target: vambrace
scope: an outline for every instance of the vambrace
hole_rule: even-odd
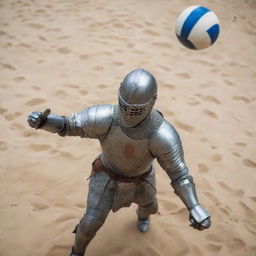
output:
[[[195,186],[192,176],[188,175],[182,177],[177,180],[173,181],[171,184],[173,187],[175,192],[181,199],[188,209],[188,210],[192,210],[195,206],[199,204],[196,193]]]
[[[54,114],[52,114],[48,116],[46,121],[40,129],[42,129],[52,133],[56,133],[62,131],[64,129],[65,125],[65,118],[61,116]]]
[[[186,206],[190,212],[190,216],[194,218],[197,223],[201,223],[202,222],[206,219],[210,217],[210,215],[207,210],[200,205],[196,194],[195,184],[194,184],[192,176],[188,175],[186,175],[176,180],[171,183],[175,191],[175,192],[180,198]]]

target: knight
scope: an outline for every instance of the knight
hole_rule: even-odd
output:
[[[136,69],[127,74],[120,86],[118,92],[118,105],[98,105],[89,107],[79,112],[66,117],[50,113],[49,109],[42,112],[32,112],[28,117],[28,123],[32,128],[45,130],[52,133],[56,133],[61,136],[79,136],[83,138],[99,139],[102,152],[94,161],[92,165],[92,172],[90,177],[86,211],[74,231],[75,239],[70,256],[84,256],[87,247],[105,221],[110,211],[116,212],[123,207],[128,207],[133,203],[137,203],[137,227],[139,231],[144,232],[148,230],[150,222],[150,215],[158,213],[158,204],[156,192],[154,159],[156,159],[171,180],[171,185],[188,210],[190,225],[196,229],[201,230],[211,227],[210,213],[199,203],[193,179],[189,172],[184,160],[184,155],[181,140],[176,130],[163,116],[159,111],[153,108],[155,102],[157,98],[157,82],[151,73],[143,69]]]

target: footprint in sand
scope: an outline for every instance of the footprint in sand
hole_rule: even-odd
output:
[[[14,120],[23,114],[19,112],[14,112],[16,113],[6,113],[4,116],[5,119],[9,121],[13,121]]]
[[[231,194],[231,195],[238,196],[243,196],[244,194],[244,190],[240,189],[235,189],[231,187],[224,182],[223,181],[219,181],[218,183],[222,189]]]
[[[68,158],[73,159],[75,158],[74,155],[69,152],[59,151],[60,155],[64,157],[64,158]]]
[[[39,202],[32,202],[31,205],[33,207],[37,210],[42,211],[40,210],[44,210],[50,207],[47,205],[47,204]]]
[[[123,62],[119,62],[115,61],[112,63],[116,66],[121,66],[125,64]]]
[[[65,91],[61,90],[57,90],[54,94],[54,96],[61,97],[68,96],[68,95]]]
[[[100,65],[96,65],[98,66],[93,67],[93,70],[98,71],[103,71],[106,69],[102,66]]]
[[[235,145],[241,147],[246,147],[248,145],[246,143],[240,142],[236,142]]]
[[[256,197],[252,196],[250,198],[255,204],[256,202]]]
[[[88,91],[84,89],[80,90],[79,89],[79,93],[82,95],[87,95],[88,93]]]
[[[7,109],[0,107],[0,115],[1,115],[7,112]]]
[[[22,76],[14,78],[14,81],[17,82],[21,82],[26,80],[26,78]]]
[[[186,102],[188,105],[193,106],[201,104],[202,103],[193,97],[191,97],[187,99]]]
[[[181,73],[179,73],[175,74],[175,75],[184,79],[190,79],[191,77],[191,75],[189,73],[185,72]]]
[[[159,42],[155,42],[151,44],[154,46],[161,47],[161,48],[165,48],[169,49],[171,45],[169,43]]]
[[[248,167],[252,168],[256,168],[256,162],[255,162],[251,160],[246,158],[247,159],[243,159],[243,164]]]
[[[176,89],[176,87],[172,84],[164,84],[164,87],[172,90]]]
[[[17,69],[15,67],[9,64],[4,63],[0,63],[0,66],[5,69],[12,70],[10,71],[14,71]]]
[[[199,172],[200,173],[204,173],[209,171],[209,170],[208,166],[202,163],[200,163],[198,164]]]
[[[239,153],[235,152],[231,153],[237,157],[241,157],[241,155]]]
[[[222,160],[222,156],[218,154],[214,154],[212,157],[212,160],[215,162],[220,162]]]
[[[217,244],[211,243],[207,244],[206,246],[210,253],[211,252],[215,252],[213,253],[220,251],[222,248],[222,246]]]
[[[47,144],[30,144],[30,148],[36,151],[45,151],[51,149],[51,146]]]
[[[134,48],[135,46],[136,45],[132,43],[128,43],[126,44],[128,48]]]
[[[182,122],[178,121],[179,120],[174,120],[175,125],[179,128],[188,132],[193,132],[194,128],[194,127]]]
[[[254,134],[252,132],[246,131],[245,130],[245,134],[250,137],[254,137]]]
[[[145,33],[153,36],[160,36],[160,34],[153,30],[148,29],[144,31]]]
[[[84,60],[88,59],[89,55],[85,54],[83,54],[78,57],[82,60]]]
[[[35,98],[31,100],[27,102],[26,101],[26,106],[33,106],[45,103],[47,101],[45,99],[41,98]]]
[[[28,26],[35,29],[40,29],[44,28],[44,25],[35,23],[29,23],[25,26]]]
[[[216,97],[208,95],[205,96],[204,95],[202,99],[205,101],[211,102],[217,104],[221,104],[221,103]]]
[[[230,86],[234,86],[234,83],[232,81],[225,79],[223,80],[226,85]]]
[[[8,149],[6,142],[2,141],[0,141],[0,151],[6,151],[4,150]]]
[[[242,96],[235,96],[231,98],[237,101],[243,101],[245,103],[250,103],[250,99],[247,98]]]
[[[168,72],[172,71],[171,70],[168,66],[158,65],[156,66],[158,67],[162,70]]]
[[[60,48],[58,48],[57,51],[62,54],[69,54],[71,52],[68,48],[64,47]]]
[[[218,117],[216,113],[208,110],[204,110],[204,113],[209,117],[216,119],[218,119]]]
[[[38,36],[38,39],[42,41],[47,42],[48,41],[45,37],[41,36]]]
[[[107,86],[102,84],[98,86],[101,90],[102,89],[107,88]]]

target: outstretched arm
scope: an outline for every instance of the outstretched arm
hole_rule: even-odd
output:
[[[151,141],[150,148],[152,153],[157,159],[162,168],[166,171],[172,182],[171,183],[176,193],[181,199],[186,206],[189,211],[189,218],[192,226],[197,229],[202,230],[206,228],[210,227],[210,215],[199,203],[197,196],[194,182],[192,176],[189,175],[188,170],[185,164],[183,150],[181,142],[179,137],[175,129],[165,120],[156,133],[152,136]]]
[[[53,133],[57,133],[61,136],[77,136],[89,138],[98,138],[102,136],[107,133],[109,129],[112,122],[113,106],[109,105],[96,105],[88,108],[78,113],[73,114],[67,117],[54,114],[50,114],[50,110],[48,109],[43,112],[32,112],[28,117],[28,124],[33,128],[38,129],[42,129]]]

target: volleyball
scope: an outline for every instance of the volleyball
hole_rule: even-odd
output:
[[[217,17],[214,12],[207,8],[202,6],[192,6],[187,8],[181,12],[177,19],[176,26],[176,34],[179,41],[186,47],[190,49],[199,50],[207,48],[213,44],[217,39],[219,35],[220,29],[219,21]]]

